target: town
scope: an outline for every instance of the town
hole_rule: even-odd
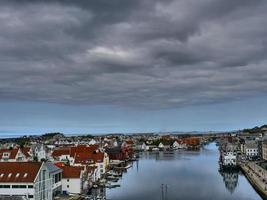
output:
[[[40,136],[36,136],[2,139],[0,149],[0,198],[17,199],[46,199],[50,200],[55,199],[106,199],[105,195],[102,191],[106,188],[115,188],[120,186],[117,182],[139,157],[139,152],[148,151],[154,152],[161,151],[175,151],[184,150],[197,151],[203,146],[211,142],[215,142],[219,146],[220,156],[218,159],[221,171],[233,171],[237,168],[240,168],[250,182],[262,196],[267,197],[266,179],[267,169],[267,132],[267,126],[263,126],[250,129],[228,133],[184,134],[135,134],[131,135],[115,134],[96,136],[89,135],[73,136],[66,136],[61,133],[50,133]]]
[[[85,199],[83,198],[92,199],[96,198],[101,199],[106,199],[99,194],[90,197],[89,193],[96,188],[108,188],[119,187],[116,183],[125,170],[131,167],[132,162],[138,159],[138,152],[143,151],[162,151],[182,149],[197,149],[211,138],[210,136],[180,136],[147,134],[131,135],[116,134],[104,136],[83,136],[69,137],[59,133],[52,133],[37,137],[25,137],[14,139],[4,139],[1,141],[0,158],[0,197],[28,199]]]

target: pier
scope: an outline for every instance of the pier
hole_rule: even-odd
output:
[[[267,189],[266,174],[267,176],[266,170],[263,169],[254,162],[240,162],[239,165],[244,174],[253,187],[256,189],[264,200],[267,200]]]

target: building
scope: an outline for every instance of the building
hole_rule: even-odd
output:
[[[15,148],[17,149],[0,149],[0,162],[23,162],[28,161],[27,157],[22,151],[20,148]]]
[[[175,142],[174,140],[173,146],[172,144],[173,149],[186,149],[186,147],[187,147],[185,143],[184,144],[182,140],[176,140]]]
[[[31,150],[34,158],[35,158],[39,161],[46,160],[47,158],[45,146],[42,144],[35,144],[37,145],[32,145]]]
[[[61,166],[63,165],[59,166],[63,171],[62,174],[62,192],[65,194],[81,194],[83,189],[83,173],[84,169],[83,167],[65,166]]]
[[[245,155],[249,158],[254,158],[258,156],[259,155],[258,152],[258,145],[256,141],[246,141],[245,145],[244,143],[244,147]]]
[[[262,144],[262,158],[263,160],[267,160],[267,140],[265,141],[263,141]]]
[[[35,200],[52,200],[54,191],[61,187],[61,174],[62,170],[51,164],[53,163],[37,162],[0,162],[0,195],[8,197],[24,197],[24,199]]]

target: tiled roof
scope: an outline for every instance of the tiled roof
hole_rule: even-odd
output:
[[[15,159],[19,149],[0,149],[0,159],[2,159],[4,153],[9,153],[10,155],[9,154],[9,159]]]
[[[63,149],[55,149],[52,154],[53,157],[58,157],[64,155],[70,155],[70,149],[69,148],[65,148]]]
[[[66,166],[58,166],[63,170],[62,174],[62,178],[79,178],[81,177],[81,173],[83,169],[82,167]]]
[[[98,150],[99,146],[100,145],[92,145],[88,146],[84,145],[77,145],[79,146],[64,148],[56,149],[52,154],[53,157],[58,157],[62,155],[69,155],[74,158],[75,156],[79,154],[84,153],[90,154]]]
[[[80,153],[75,156],[75,163],[83,163],[83,164],[92,162],[93,161],[94,163],[99,162],[103,162],[104,158],[104,153],[100,152],[95,153],[95,152],[93,153]]]
[[[35,179],[42,164],[41,162],[0,162],[0,183],[5,182],[11,183],[30,182],[28,183],[34,182]]]
[[[88,146],[84,145],[79,145],[75,147],[71,147],[71,154],[70,152],[71,157],[75,157],[75,155],[82,153],[92,153],[96,151],[97,149],[98,151],[99,145],[92,145]]]
[[[31,148],[29,147],[23,147],[25,148],[21,148],[22,153],[27,157],[25,158],[29,158],[30,156],[30,154],[29,153]]]

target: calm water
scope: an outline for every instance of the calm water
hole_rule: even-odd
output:
[[[133,167],[127,171],[119,182],[121,188],[107,189],[106,192],[107,199],[114,200],[199,200],[260,200],[261,198],[255,191],[246,179],[240,172],[232,173],[219,173],[218,168],[218,158],[219,156],[217,148],[214,143],[208,145],[198,152],[193,152],[183,151],[171,153],[157,152],[159,153],[152,153],[146,152],[142,154],[139,161],[134,163]],[[163,188],[164,194],[162,198],[162,184],[165,184]],[[166,186],[167,184],[167,193],[166,190]]]

